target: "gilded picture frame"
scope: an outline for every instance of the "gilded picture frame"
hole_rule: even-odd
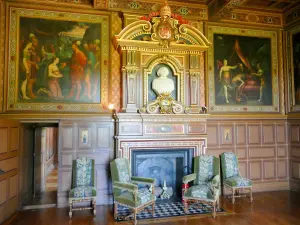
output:
[[[287,64],[287,68],[288,94],[288,100],[289,98],[288,105],[288,112],[299,112],[300,110],[300,98],[299,79],[300,71],[299,52],[300,48],[297,50],[299,54],[296,54],[296,44],[300,47],[300,40],[299,42],[300,34],[300,27],[299,25],[294,27],[289,30],[288,31],[286,35],[287,45],[287,56],[286,60]],[[299,58],[295,58],[295,55],[299,56],[297,57]],[[296,75],[298,79],[294,79]],[[295,72],[297,73],[299,74],[295,74]]]
[[[218,113],[280,113],[279,82],[278,53],[278,33],[274,31],[259,30],[243,28],[236,28],[213,25],[208,25],[208,39],[213,43],[207,54],[208,88],[208,93],[209,111],[211,114]]]
[[[109,39],[110,33],[110,14],[93,14],[88,11],[81,11],[80,13],[74,10],[67,12],[57,11],[50,8],[45,10],[21,7],[12,4],[7,6],[7,15],[9,15],[6,31],[6,45],[8,48],[6,57],[5,108],[6,112],[15,112],[19,111],[28,112],[48,111],[67,112],[101,112],[108,103],[108,89],[109,63],[110,44]]]

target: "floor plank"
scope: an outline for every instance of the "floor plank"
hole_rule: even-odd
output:
[[[186,216],[174,219],[175,218],[161,220],[159,219],[155,221],[139,220],[137,224],[149,224],[172,225],[197,225],[201,224],[214,225],[255,225],[259,224],[266,225],[300,225],[300,193],[285,191],[281,191],[279,192],[273,192],[255,193],[253,203],[251,204],[248,199],[238,199],[233,206],[229,200],[230,199],[222,199],[221,203],[224,208],[236,212],[233,214],[218,216],[214,220],[211,216],[204,218],[193,218]],[[112,211],[112,206],[97,206],[97,213],[96,217],[93,217],[90,211],[77,211],[73,213],[73,218],[69,220],[68,213],[68,208],[59,209],[55,208],[39,210],[20,211],[13,222],[8,223],[4,225],[22,225],[26,224],[35,225],[96,225],[118,225],[133,224],[130,222],[114,222]]]

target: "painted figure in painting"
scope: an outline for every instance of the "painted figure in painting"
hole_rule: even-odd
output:
[[[259,97],[258,102],[262,102],[263,100],[262,101],[263,97],[263,89],[265,85],[264,75],[264,71],[261,68],[260,63],[258,63],[257,66],[257,73],[253,73],[252,75],[254,75],[260,78],[260,93]]]
[[[84,53],[79,49],[80,43],[80,41],[74,41],[72,44],[73,53],[72,56],[70,66],[70,72],[71,80],[72,84],[71,89],[67,98],[72,98],[75,94],[76,98],[74,99],[79,100],[81,94],[82,88],[82,82],[84,79],[84,69],[87,63],[87,59]]]
[[[174,89],[174,83],[172,79],[168,78],[169,72],[168,68],[164,67],[162,67],[158,69],[157,74],[158,78],[154,79],[152,84],[152,88],[155,92],[157,95],[166,94],[171,94],[171,93]]]
[[[23,50],[23,57],[22,64],[25,71],[26,77],[25,75],[25,80],[22,82],[21,89],[23,99],[30,99],[27,95],[27,87],[28,81],[30,77],[31,66],[30,59],[31,50],[32,44],[31,42],[28,42],[26,46]]]
[[[225,102],[228,103],[229,103],[228,98],[228,89],[231,88],[231,84],[230,86],[231,81],[230,70],[236,69],[238,67],[236,66],[229,66],[227,65],[227,61],[225,58],[223,62],[224,63],[220,70],[219,76],[221,85],[223,89],[223,91],[225,98]]]
[[[20,55],[19,82],[19,100],[23,102],[54,102],[58,101],[62,102],[87,102],[100,103],[100,77],[101,65],[100,24],[66,21],[51,20],[20,17],[20,28],[19,47]]]
[[[63,77],[58,68],[57,65],[59,63],[59,59],[58,57],[54,57],[52,63],[49,64],[48,69],[48,85],[50,92],[50,96],[54,98],[63,98],[61,88],[59,83],[59,79]]]
[[[247,105],[272,105],[272,91],[271,62],[271,54],[270,39],[266,38],[257,38],[228,35],[215,34],[214,39],[215,72],[215,94],[215,101],[217,105],[227,104],[232,105],[240,104]],[[250,42],[252,46],[248,46]]]

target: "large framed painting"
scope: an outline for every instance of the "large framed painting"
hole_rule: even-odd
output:
[[[288,72],[287,70],[288,78],[289,101],[289,112],[299,112],[300,110],[300,26],[296,26],[287,32],[287,62]]]
[[[9,21],[7,29],[7,44],[8,48],[7,60],[6,111],[66,111],[70,112],[83,111],[100,111],[107,102],[107,97],[109,66],[109,15],[100,15],[84,13],[68,12],[22,8],[11,6],[8,9]]]
[[[210,113],[246,112],[250,113],[279,112],[279,95],[278,72],[277,31],[266,31],[249,29],[213,26],[208,26],[208,39],[213,43],[213,47],[208,50],[208,87],[209,105]]]

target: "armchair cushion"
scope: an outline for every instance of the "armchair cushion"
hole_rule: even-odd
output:
[[[233,176],[235,177],[230,177],[224,180],[224,183],[232,187],[241,187],[252,186],[252,181],[249,179],[239,176]]]
[[[135,202],[134,193],[127,191],[126,191],[122,193],[118,196],[115,196],[115,201],[117,201],[119,203],[132,207],[138,207],[152,200],[155,200],[155,195],[150,192],[148,192],[150,191],[146,189],[144,190],[142,192],[142,190],[135,193],[136,195],[136,200]]]
[[[69,197],[72,198],[81,198],[92,197],[96,197],[97,193],[96,188],[92,186],[78,186],[78,187],[71,189],[69,193]]]
[[[211,189],[210,186],[211,185],[195,185],[191,187],[184,193],[184,197],[187,198],[192,198],[203,199],[214,200],[213,194]]]

